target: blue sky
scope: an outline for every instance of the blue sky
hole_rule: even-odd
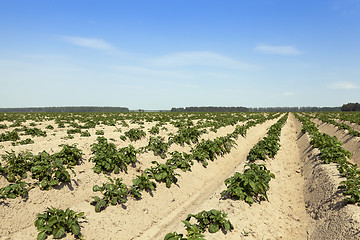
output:
[[[360,0],[158,0],[75,0],[0,0],[0,78],[1,84],[0,107],[73,106],[123,106],[133,109],[169,109],[173,107],[200,106],[235,106],[258,107],[287,106],[338,106],[350,102],[360,102]]]

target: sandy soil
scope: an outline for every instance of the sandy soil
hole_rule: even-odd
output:
[[[308,137],[300,132],[301,126],[291,113],[281,132],[281,147],[274,159],[270,159],[265,162],[268,169],[277,177],[270,182],[269,201],[263,201],[250,206],[244,202],[227,199],[220,199],[220,192],[225,189],[224,180],[237,172],[243,172],[246,157],[251,147],[264,137],[268,128],[278,120],[272,120],[249,129],[246,138],[239,137],[236,148],[232,149],[231,153],[217,159],[206,168],[196,162],[191,172],[179,172],[181,176],[177,185],[167,189],[164,184],[159,184],[153,195],[144,192],[142,200],[137,201],[130,198],[124,207],[110,206],[100,213],[96,213],[90,204],[91,196],[99,195],[91,190],[95,184],[101,185],[106,179],[103,174],[97,175],[92,171],[93,163],[88,161],[91,155],[90,145],[96,140],[95,129],[90,130],[92,136],[87,138],[63,139],[66,135],[66,129],[47,130],[49,136],[45,138],[35,138],[35,144],[14,147],[6,142],[0,144],[5,147],[0,150],[0,155],[12,148],[17,152],[28,149],[35,153],[45,150],[52,153],[60,150],[59,144],[65,143],[69,144],[76,143],[84,152],[84,164],[75,167],[76,174],[71,184],[58,187],[48,191],[42,191],[37,188],[31,190],[27,202],[20,199],[8,200],[0,206],[0,217],[3,221],[0,230],[0,239],[36,239],[37,230],[33,224],[36,215],[50,206],[84,212],[87,219],[81,223],[81,231],[86,239],[163,239],[167,232],[186,233],[182,222],[190,212],[194,214],[203,210],[218,209],[228,213],[228,218],[233,224],[235,228],[232,232],[211,234],[205,233],[207,239],[332,239],[326,236],[336,236],[337,230],[333,230],[334,234],[319,234],[315,225],[323,232],[325,222],[318,223],[319,219],[331,219],[337,212],[332,207],[331,214],[326,215],[326,209],[318,207],[325,202],[318,201],[324,193],[318,188],[314,189],[313,183],[317,179],[317,186],[328,186],[329,179],[314,171],[314,165],[308,165],[316,160],[316,152],[309,147]],[[139,156],[137,168],[130,168],[128,174],[111,175],[123,178],[126,184],[130,184],[133,177],[150,165],[151,161],[165,161],[150,152]],[[146,145],[149,137],[134,143],[119,141],[120,132],[114,132],[115,127],[97,126],[97,129],[104,129],[106,138],[114,138],[114,143],[119,147],[133,144],[136,148]],[[351,226],[354,230],[360,225],[357,221],[358,206],[347,206],[341,214],[346,217],[337,219],[336,223],[339,224],[348,219],[349,213],[353,213]],[[204,139],[222,136],[233,131],[235,126],[220,128],[217,133],[203,134]],[[190,147],[172,146],[169,151],[189,151]],[[163,137],[169,132],[176,132],[176,128],[167,125],[168,131],[161,131]],[[0,188],[7,184],[5,179],[0,176]],[[74,239],[69,233],[64,239]],[[145,130],[153,125],[145,123]],[[331,186],[336,187],[337,179]],[[44,128],[49,123],[41,123]]]
[[[343,144],[343,148],[350,152],[352,155],[351,162],[355,163],[360,166],[360,137],[353,137],[349,134],[347,130],[340,130],[335,126],[331,124],[325,123],[320,120],[316,119],[311,120],[316,124],[317,124],[318,128],[321,132],[325,133],[331,136],[336,136]]]
[[[165,228],[167,232],[174,230],[180,232],[183,228],[180,219],[185,219],[188,213],[197,213],[204,209],[208,210],[213,209],[220,209],[228,213],[228,217],[235,226],[235,230],[224,235],[221,231],[215,234],[206,234],[206,239],[293,239],[306,239],[307,235],[306,230],[310,221],[310,217],[306,213],[304,198],[304,180],[301,174],[301,166],[299,149],[296,143],[297,131],[294,126],[294,119],[292,115],[283,128],[281,135],[281,148],[275,158],[265,162],[268,169],[275,174],[276,178],[270,181],[269,201],[264,201],[260,203],[255,203],[251,206],[241,201],[235,201],[230,199],[220,200],[220,192],[226,189],[223,182],[215,190],[212,195],[196,206],[189,209],[178,220],[174,227]],[[244,161],[250,148],[247,148],[242,155],[236,153],[239,164],[234,171],[243,172]],[[244,139],[248,142],[251,139]]]
[[[338,187],[341,181],[346,180],[340,177],[335,164],[321,164],[322,161],[318,158],[319,151],[309,146],[310,139],[308,134],[298,134],[298,145],[300,149],[302,162],[302,171],[305,181],[305,201],[307,212],[311,216],[312,220],[307,231],[309,234],[309,239],[323,240],[327,239],[340,240],[344,239],[351,240],[360,239],[360,214],[359,207],[354,205],[345,205],[343,201],[344,197]],[[295,124],[299,126],[301,124],[296,120]]]

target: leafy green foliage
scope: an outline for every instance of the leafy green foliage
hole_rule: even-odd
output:
[[[172,157],[166,161],[166,164],[170,166],[175,166],[173,167],[178,168],[185,172],[187,171],[191,171],[191,168],[194,163],[192,159],[192,155],[190,154],[184,153],[186,152],[181,153],[177,151],[169,153]]]
[[[28,196],[29,184],[25,182],[21,181],[17,181],[16,183],[10,184],[8,186],[1,188],[0,189],[0,199],[5,199],[9,198],[13,199],[19,196],[23,197],[21,198],[25,198]]]
[[[206,130],[204,129],[200,130],[196,127],[189,127],[185,128],[181,128],[179,129],[177,134],[176,135],[172,134],[170,134],[169,140],[169,144],[175,143],[180,145],[183,146],[184,146],[185,143],[189,145],[193,143],[198,143],[198,140],[202,134],[206,132]]]
[[[24,132],[26,132],[23,134],[27,135],[31,135],[33,137],[38,136],[45,137],[47,136],[46,131],[42,131],[41,129],[37,128],[33,128],[23,127]]]
[[[159,134],[160,130],[158,126],[154,126],[150,128],[152,129],[149,130],[149,134],[150,133],[154,135]]]
[[[343,130],[347,130],[350,135],[354,137],[360,137],[360,132],[359,132],[355,130],[351,127],[348,125],[344,123],[339,123],[332,119],[328,116],[323,113],[317,113],[316,116],[318,118],[323,122],[325,122],[333,125],[337,127],[338,129]]]
[[[176,232],[167,233],[164,240],[205,240],[203,233],[207,230],[211,233],[217,233],[220,229],[225,233],[234,229],[234,227],[231,222],[227,218],[227,214],[218,210],[213,209],[209,211],[202,211],[196,214],[189,214],[186,219],[182,221],[185,225],[187,232],[186,238],[184,238],[184,235]],[[191,219],[194,218],[197,222],[197,224],[191,224]]]
[[[151,177],[152,178],[159,182],[164,182],[166,183],[166,187],[170,187],[172,183],[175,183],[176,184],[178,180],[177,177],[177,176],[181,176],[179,174],[174,172],[175,167],[167,165],[168,164],[161,164],[156,161],[152,161],[152,165],[153,164],[156,166],[152,166],[150,169],[146,169],[145,172],[146,173],[150,175]]]
[[[96,130],[95,134],[98,135],[104,135],[104,130]]]
[[[53,130],[55,128],[51,125],[48,125],[44,128],[46,129]]]
[[[72,170],[72,166],[68,166],[64,165],[62,159],[57,159],[53,156],[49,154],[45,151],[36,156],[35,157],[34,162],[30,170],[32,174],[32,178],[40,181],[39,184],[40,189],[45,190],[50,190],[53,186],[57,185],[61,182],[65,183],[69,183],[71,179],[70,175],[67,169],[71,170],[75,176],[75,172]]]
[[[232,137],[229,136],[225,137],[218,137],[213,140],[203,140],[194,147],[196,148],[192,148],[191,151],[193,159],[194,159],[202,163],[205,168],[208,164],[207,160],[215,161],[213,160],[215,160],[217,156],[222,156],[225,154],[230,152],[231,148],[235,145],[236,145],[235,141]]]
[[[320,154],[319,156],[321,160],[325,163],[332,163],[330,162],[339,163],[343,163],[347,161],[347,158],[351,158],[351,153],[342,148],[342,142],[338,141],[336,137],[330,137],[329,135],[320,133],[316,133],[311,139],[310,143],[314,148],[318,148],[320,150]]]
[[[139,152],[140,151],[136,150],[134,146],[130,144],[128,147],[125,147],[121,148],[118,150],[120,154],[122,159],[126,164],[130,165],[130,164],[134,167],[135,167],[137,160],[137,155]]]
[[[73,129],[69,129],[67,130],[67,134],[70,134],[68,135],[72,134],[81,133],[81,129],[77,128]]]
[[[235,134],[238,135],[242,135],[240,136],[245,137],[248,129],[251,127],[256,125],[257,124],[256,122],[251,120],[252,121],[248,121],[245,125],[237,126],[236,127],[234,131]]]
[[[92,190],[96,192],[99,191],[103,194],[102,198],[96,196],[92,197],[93,199],[94,200],[90,203],[95,206],[95,212],[99,212],[105,209],[109,204],[113,205],[122,204],[126,203],[127,199],[128,191],[127,186],[123,183],[121,178],[117,178],[114,180],[108,177],[107,177],[110,181],[110,183],[104,183],[101,187],[97,185],[94,186]]]
[[[144,173],[141,174],[141,175],[132,180],[133,184],[131,187],[130,192],[130,193],[134,198],[139,199],[140,199],[142,195],[141,191],[146,190],[144,191],[150,192],[154,191],[156,188],[156,183],[151,181],[151,180],[148,174]]]
[[[319,132],[316,126],[306,117],[302,117],[296,114],[295,113],[296,118],[303,124],[302,132],[307,132],[311,135],[311,139],[310,143],[314,148],[318,148],[320,151],[319,158],[325,163],[335,163],[339,164],[337,168],[342,177],[346,177],[346,180],[341,182],[338,188],[342,190],[343,195],[348,197],[343,201],[347,204],[355,204],[360,205],[360,171],[356,165],[351,163],[346,159],[351,158],[351,154],[347,151],[341,147],[343,142],[338,141],[336,137],[330,137],[329,135]]]
[[[103,137],[98,137],[97,142],[91,145],[91,149],[94,156],[91,157],[91,159],[95,164],[93,171],[98,174],[102,172],[105,173],[115,171],[113,172],[117,174],[120,170],[127,171],[127,166],[128,164],[123,157],[123,154],[117,150],[116,146],[112,143],[108,143],[107,139]]]
[[[81,131],[80,136],[81,137],[90,137],[91,135],[88,130],[84,130],[86,131]]]
[[[255,162],[257,160],[265,160],[269,157],[270,158],[274,158],[280,148],[280,139],[281,129],[284,124],[286,120],[288,115],[285,115],[285,116],[278,120],[278,122],[271,126],[267,132],[267,136],[265,137],[260,141],[256,144],[254,146],[250,151],[247,157],[247,160],[251,162]]]
[[[254,203],[254,201],[264,199],[268,200],[267,193],[269,189],[269,183],[271,178],[275,178],[275,175],[268,170],[263,164],[250,164],[248,163],[245,167],[244,173],[242,174],[237,172],[231,177],[225,180],[225,184],[227,187],[227,189],[220,193],[223,198],[228,196],[236,199],[243,200],[250,205]]]
[[[37,240],[42,240],[46,239],[48,235],[53,235],[53,238],[56,239],[62,238],[67,232],[73,234],[76,238],[81,238],[79,219],[85,219],[83,212],[78,213],[68,208],[64,212],[64,210],[52,207],[47,209],[44,213],[38,214],[34,224],[37,229],[39,233],[38,232]]]
[[[185,220],[184,223],[187,227],[191,227],[190,222],[191,218],[195,218],[197,221],[197,225],[200,231],[200,232],[204,232],[208,229],[210,233],[215,233],[221,229],[225,232],[230,231],[234,229],[234,227],[230,221],[225,218],[227,218],[227,214],[218,210],[213,209],[209,211],[202,211],[196,214],[189,214]]]
[[[124,135],[130,139],[130,141],[135,141],[139,140],[147,135],[146,134],[142,129],[131,129],[129,130],[125,132],[124,131]]]
[[[247,161],[253,162],[256,160],[266,160],[267,158],[268,157],[273,158],[276,154],[279,149],[280,149],[280,145],[279,140],[281,139],[277,136],[272,135],[265,137],[254,146],[250,151],[247,157]]]
[[[14,146],[21,145],[31,144],[35,142],[31,139],[29,138],[15,142],[12,142],[13,147]]]
[[[164,142],[164,140],[163,139],[159,137],[155,138],[151,136],[148,145],[146,146],[146,150],[154,151],[153,152],[155,156],[159,156],[163,159],[166,158],[166,153],[169,147],[168,143]]]
[[[6,154],[1,156],[4,162],[5,162],[5,166],[1,169],[2,174],[4,174],[9,182],[14,182],[17,180],[25,179],[27,177],[27,173],[30,169],[32,158],[33,160],[33,155],[29,152],[21,152],[17,155],[13,150],[10,152],[6,152]]]
[[[185,237],[184,239],[183,234],[180,234],[176,232],[169,233],[165,236],[164,240],[205,240],[204,236],[201,231],[199,227],[196,225],[192,225],[187,221],[183,221],[186,227],[187,233],[186,239]]]
[[[76,147],[76,144],[70,145],[65,144],[61,144],[62,150],[61,148],[60,152],[56,153],[53,155],[54,157],[62,160],[63,164],[74,166],[80,164],[83,154],[81,150]]]
[[[10,132],[1,133],[0,136],[0,142],[9,141],[16,141],[20,139],[20,138],[17,131],[14,130]]]
[[[349,178],[346,180],[341,182],[339,188],[343,190],[343,195],[348,196],[350,196],[343,201],[347,204],[358,204],[356,205],[360,206],[360,192],[359,188],[360,184],[360,180],[359,176],[357,177]]]

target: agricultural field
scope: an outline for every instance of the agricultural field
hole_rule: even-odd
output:
[[[17,239],[163,239],[167,240],[206,239],[360,239],[360,150],[360,115],[352,113],[321,113],[82,113],[0,113],[0,217],[2,221],[0,228],[0,240]]]

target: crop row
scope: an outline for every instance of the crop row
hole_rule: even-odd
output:
[[[223,199],[230,197],[237,200],[243,200],[250,205],[256,200],[259,201],[263,199],[268,200],[266,192],[269,190],[269,182],[271,178],[275,178],[274,174],[267,170],[264,164],[255,164],[254,161],[248,159],[265,160],[269,157],[273,158],[276,154],[280,146],[279,142],[280,138],[281,129],[289,115],[287,114],[282,117],[273,125],[269,129],[266,137],[255,145],[251,150],[247,158],[250,162],[245,165],[245,169],[243,174],[237,172],[231,177],[225,180],[226,190],[220,193]],[[165,236],[164,240],[204,239],[201,233],[205,231],[206,227],[210,224],[209,229],[209,233],[216,233],[222,226],[224,234],[225,232],[233,229],[232,224],[227,220],[225,220],[226,214],[216,210],[212,210],[208,211],[203,211],[195,215],[189,214],[187,218],[182,221],[186,227],[187,233],[186,238],[183,238],[183,235],[176,232],[169,233]],[[201,223],[192,226],[189,221],[192,217],[196,218]],[[244,132],[238,128],[237,133]],[[214,219],[216,219],[216,223],[214,224]],[[206,222],[206,225],[200,221]],[[259,154],[260,152],[265,154]]]
[[[247,129],[255,125],[267,121],[265,117],[260,117],[255,121],[251,120],[241,126],[237,126],[231,134],[211,140],[207,140],[195,141],[201,136],[194,131],[199,129],[194,128],[189,131],[184,128],[179,129],[178,135],[185,138],[189,138],[191,143],[196,143],[195,147],[191,148],[190,154],[177,152],[170,152],[171,158],[164,163],[152,162],[153,166],[147,169],[140,175],[133,179],[133,185],[129,187],[122,183],[121,178],[113,179],[109,178],[109,182],[99,186],[95,185],[92,190],[102,192],[103,197],[93,197],[91,204],[95,205],[95,210],[100,211],[108,205],[124,204],[129,195],[136,199],[141,199],[141,193],[143,190],[148,191],[152,191],[157,187],[155,182],[165,182],[168,188],[172,183],[176,183],[178,174],[173,170],[178,169],[185,171],[191,170],[194,160],[200,162],[206,167],[208,160],[213,161],[219,156],[229,153],[239,135],[245,136]],[[29,189],[38,186],[43,190],[47,190],[62,182],[66,183],[70,181],[70,175],[68,170],[73,171],[73,166],[79,164],[82,159],[82,152],[76,146],[62,145],[63,149],[59,152],[51,155],[44,151],[38,155],[34,155],[28,152],[22,152],[17,155],[12,151],[3,156],[3,162],[5,162],[5,166],[0,166],[1,175],[5,176],[9,182],[14,182],[0,190],[2,199],[11,198],[18,196],[26,197]],[[98,137],[97,142],[92,145],[92,149],[93,155],[91,159],[95,164],[94,171],[107,173],[113,171],[116,173],[120,170],[126,172],[127,166],[136,164],[136,154],[142,153],[148,151],[152,151],[160,156],[166,152],[162,151],[158,152],[161,147],[156,140],[160,140],[164,143],[163,139],[150,137],[149,144],[145,147],[136,149],[130,145],[127,147],[118,149],[114,144],[107,142],[107,139],[103,137]],[[49,208],[45,213],[39,215],[35,224],[38,228],[39,232],[38,239],[45,239],[47,235],[62,236],[65,231],[70,231],[76,236],[81,236],[77,230],[78,223],[75,224],[75,220],[68,220],[70,225],[66,227],[60,227],[59,223],[49,219],[59,219],[59,217],[54,217],[50,214],[55,213],[82,217],[81,213],[77,215],[69,209],[62,212],[62,210]],[[34,184],[24,183],[22,179],[26,178],[29,171],[31,174],[31,178],[39,180]],[[175,143],[182,144],[175,141],[174,135],[170,136],[167,145]],[[114,163],[114,169],[104,167]],[[186,132],[195,133],[196,137],[191,134],[183,134]],[[273,118],[278,115],[270,115]],[[51,223],[44,223],[49,220]],[[108,162],[109,158],[113,160]],[[188,144],[185,140],[184,143]]]
[[[244,166],[245,169],[243,173],[236,172],[233,176],[225,180],[226,190],[220,193],[223,198],[228,197],[239,200],[243,200],[250,205],[256,201],[260,201],[262,199],[268,200],[267,193],[269,189],[269,183],[271,178],[275,178],[275,175],[268,170],[264,164],[259,164],[253,163],[257,160],[262,160],[264,161],[268,158],[274,158],[277,152],[280,148],[280,135],[282,127],[286,121],[288,114],[282,117],[273,125],[269,129],[266,136],[263,139],[253,146],[247,157],[248,163]]]
[[[348,159],[351,159],[351,153],[342,148],[342,142],[338,141],[335,136],[331,137],[325,133],[321,133],[313,122],[310,121],[307,117],[303,117],[296,114],[296,116],[303,125],[302,130],[303,133],[308,133],[311,139],[310,143],[313,148],[317,148],[320,152],[319,157],[323,162],[325,164],[333,163],[337,164],[337,168],[341,176],[346,178],[346,180],[341,182],[339,187],[342,191],[343,195],[348,197],[344,200],[346,204],[355,204],[360,205],[360,170],[357,165],[349,162]]]
[[[340,130],[347,130],[350,135],[354,137],[360,137],[360,132],[355,130],[351,127],[348,125],[344,123],[340,123],[331,118],[328,114],[320,113],[322,114],[317,113],[314,118],[316,118],[322,121],[323,122],[328,123],[332,125],[337,127]],[[305,115],[306,117],[311,118],[311,116],[309,115]]]

